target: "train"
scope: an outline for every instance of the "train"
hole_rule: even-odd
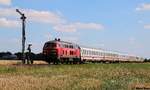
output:
[[[121,62],[143,62],[144,60],[143,58],[135,55],[131,55],[117,52],[101,49],[96,48],[92,48],[80,46],[74,43],[63,41],[59,40],[61,39],[56,39],[54,40],[48,41],[44,44],[43,51],[44,61],[48,62],[49,64],[54,63],[54,64],[63,63],[72,63],[77,64],[77,63],[94,62],[92,63],[99,62],[106,62],[110,63]]]

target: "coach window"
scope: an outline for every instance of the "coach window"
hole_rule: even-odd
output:
[[[94,51],[94,55],[96,55],[96,51]]]
[[[87,56],[87,51],[85,49],[85,53]]]
[[[71,48],[71,45],[68,45],[68,48]]]
[[[91,51],[89,51],[89,55],[91,55]]]
[[[85,54],[85,50],[83,50],[83,54]]]
[[[102,53],[103,52],[100,52],[100,56],[103,56]]]
[[[96,56],[96,51],[94,53]]]
[[[86,55],[86,50],[84,50],[84,54]]]
[[[98,55],[98,52],[96,52],[96,55]]]
[[[67,48],[67,45],[65,43],[65,48]]]
[[[86,54],[85,50],[83,50],[83,53]]]
[[[107,54],[103,53],[103,57],[104,56]]]
[[[93,51],[91,51],[91,55],[93,55]]]
[[[84,53],[84,50],[81,50],[83,56]]]
[[[95,51],[93,51],[93,55],[95,55]]]
[[[98,56],[100,56],[100,52],[98,52]]]

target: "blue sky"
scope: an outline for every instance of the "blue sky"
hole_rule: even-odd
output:
[[[44,43],[49,40],[56,38],[60,38],[65,41],[70,41],[76,43],[80,45],[91,47],[101,48],[109,50],[118,51],[135,55],[146,57],[150,57],[150,48],[149,50],[150,43],[149,39],[150,35],[150,1],[146,0],[29,0],[0,0],[0,43],[1,41],[0,47],[0,51],[9,51],[16,52],[21,51],[21,21],[19,20],[20,16],[15,12],[15,9],[18,8],[26,14],[27,18],[27,24],[26,28],[27,38],[27,44],[32,43],[33,45],[33,50],[35,53],[42,52],[42,48]]]

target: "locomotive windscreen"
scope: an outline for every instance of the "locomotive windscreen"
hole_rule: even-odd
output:
[[[46,43],[44,47],[46,48],[47,47],[56,47],[56,43]]]

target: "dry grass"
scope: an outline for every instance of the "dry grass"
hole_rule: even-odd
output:
[[[8,65],[4,66],[4,65],[0,66],[0,90],[124,90],[142,88],[148,88],[150,85],[150,63],[127,63],[123,64],[92,64],[72,65],[35,65],[29,66],[31,65]]]
[[[0,65],[14,65],[21,64],[23,62],[20,60],[0,60]],[[48,64],[46,62],[42,61],[34,61],[34,64]]]
[[[129,85],[129,90],[134,90],[138,89],[143,90],[150,90],[150,83],[139,83],[135,84],[136,83]]]
[[[12,65],[16,64],[21,63],[21,61],[13,60],[0,60],[0,65]]]
[[[0,88],[1,86],[0,90],[39,90],[54,89],[58,89],[65,88],[67,80],[63,80],[62,78],[54,77],[53,78],[39,77],[39,78],[31,76],[26,76],[22,75],[24,76],[11,76],[9,77],[5,76],[1,77],[0,84]]]

